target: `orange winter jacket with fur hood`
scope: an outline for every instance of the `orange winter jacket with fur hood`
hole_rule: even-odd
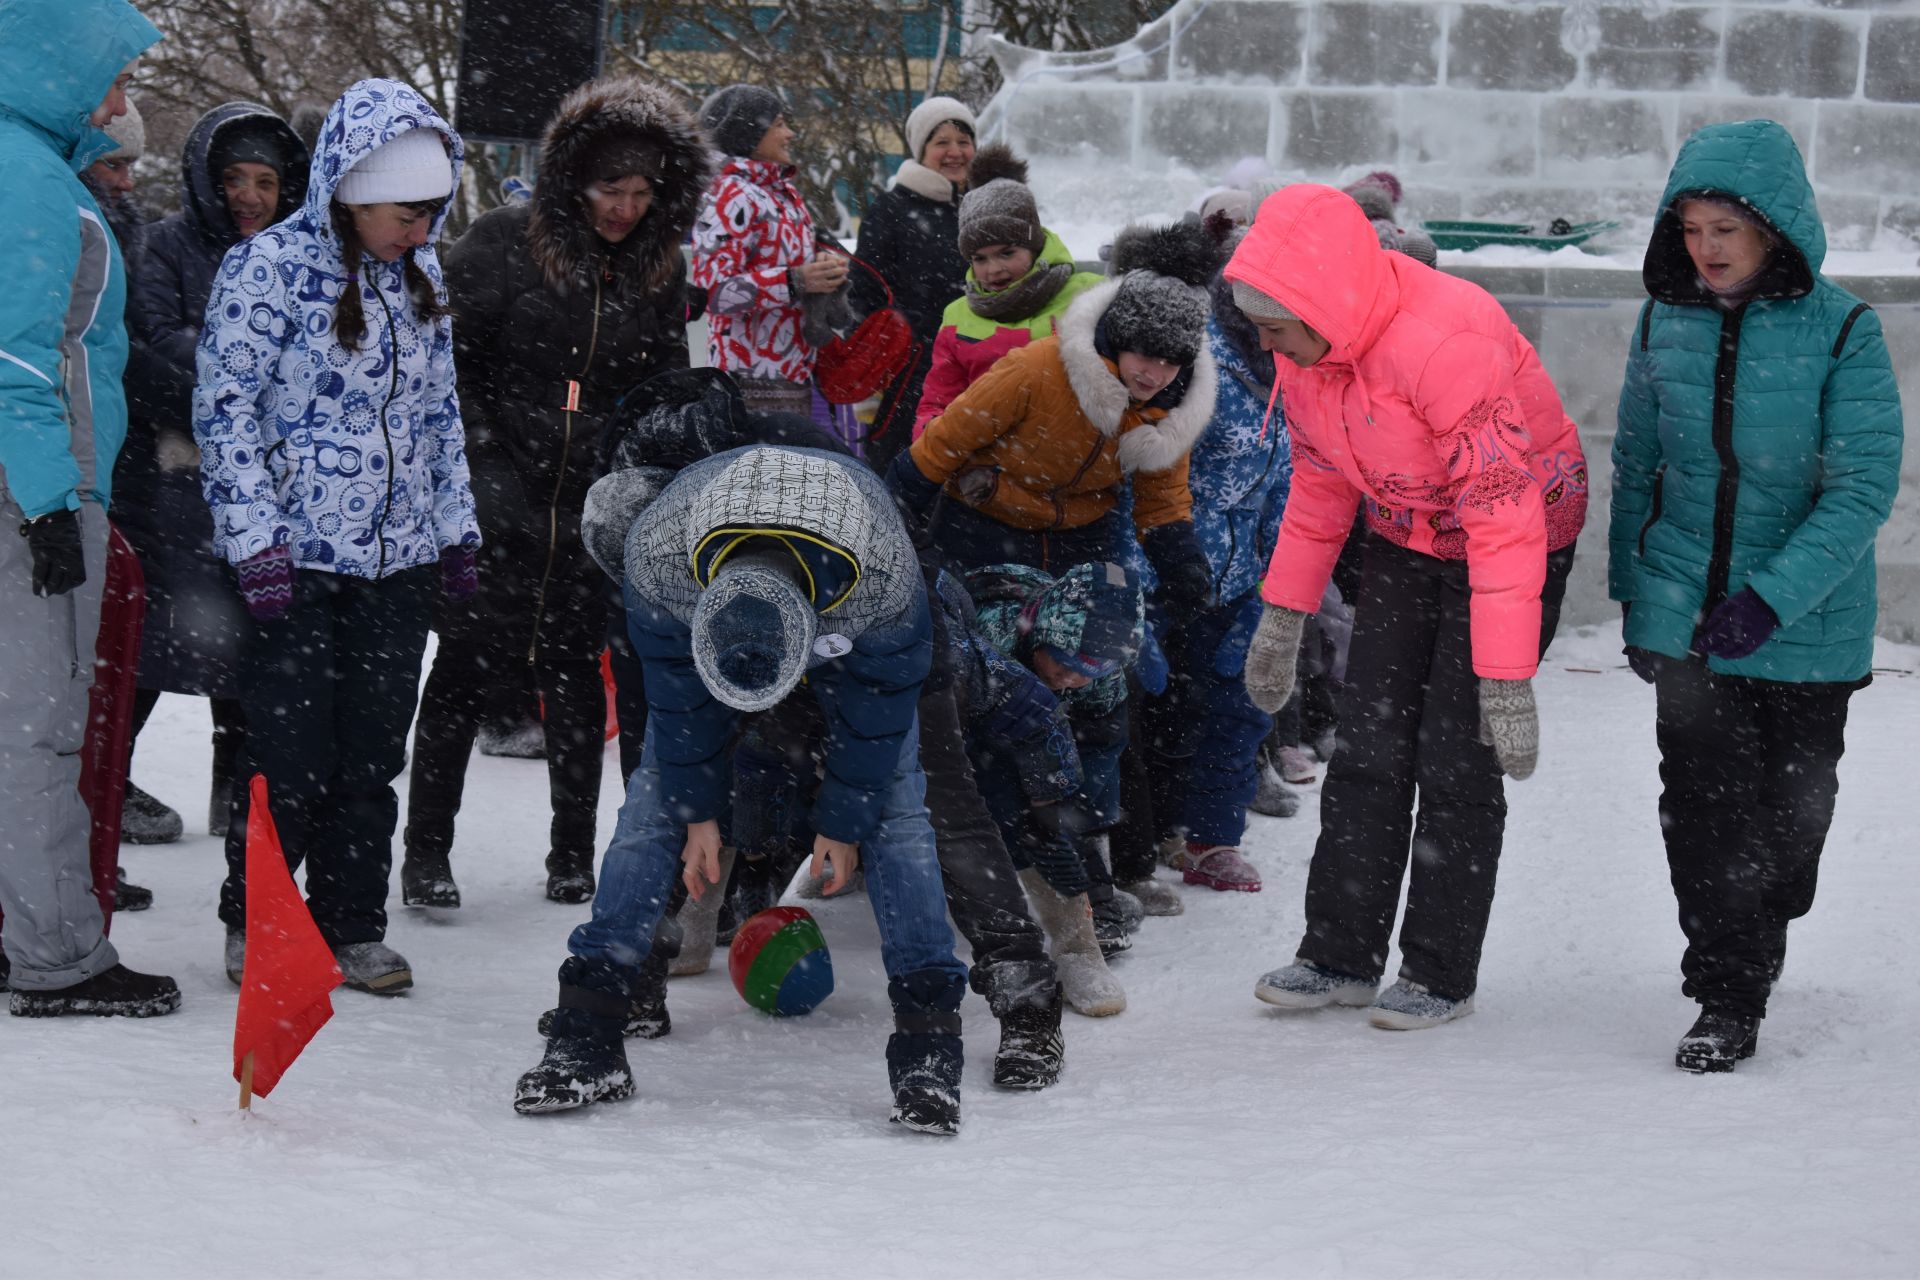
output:
[[[1094,523],[1116,506],[1122,481],[1132,478],[1135,527],[1141,532],[1192,518],[1187,455],[1212,418],[1217,381],[1214,359],[1203,345],[1176,404],[1133,404],[1115,366],[1096,350],[1095,331],[1120,282],[1108,281],[1077,298],[1057,324],[1055,335],[1010,351],[935,418],[911,447],[912,461],[928,480],[944,486],[948,497],[1015,529],[1038,531],[1079,528]]]

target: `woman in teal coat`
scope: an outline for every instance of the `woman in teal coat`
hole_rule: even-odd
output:
[[[1686,1071],[1726,1071],[1753,1053],[1769,993],[1783,966],[1788,923],[1811,909],[1821,849],[1832,817],[1849,696],[1868,683],[1876,612],[1874,541],[1897,489],[1903,434],[1901,407],[1880,324],[1869,307],[1818,274],[1827,245],[1800,153],[1782,125],[1759,119],[1704,127],[1682,145],[1664,195],[1642,272],[1650,297],[1633,331],[1619,410],[1610,534],[1610,595],[1623,604],[1627,653],[1634,670],[1655,685],[1663,790],[1659,813],[1686,946],[1683,990],[1703,1007],[1675,1057]]]

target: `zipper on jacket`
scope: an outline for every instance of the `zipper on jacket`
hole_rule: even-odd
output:
[[[371,289],[380,301],[387,321],[390,349],[390,383],[387,397],[381,408],[381,428],[387,454],[386,481],[386,498],[379,516],[375,523],[374,534],[378,550],[376,578],[383,577],[387,559],[384,526],[393,504],[395,460],[389,420],[389,410],[398,393],[398,340],[393,313],[377,281]]]
[[[1649,531],[1659,521],[1663,507],[1664,477],[1667,465],[1663,462],[1654,473],[1649,514],[1643,524],[1638,537],[1638,554],[1644,558],[1646,550],[1646,542]]]
[[[1723,314],[1714,378],[1714,397],[1711,437],[1721,467],[1715,493],[1712,548],[1708,566],[1703,612],[1709,613],[1727,598],[1734,536],[1735,509],[1739,484],[1739,465],[1733,442],[1735,380],[1740,331],[1745,307]]]
[[[1098,459],[1106,440],[1105,436],[1098,436],[1093,448],[1077,470],[1064,485],[1058,486],[1051,490],[1048,496],[1054,508],[1055,516],[1051,529],[1059,529],[1064,527],[1065,518],[1063,493],[1079,481],[1090,469]]]
[[[569,406],[564,412],[563,443],[549,506],[549,544],[541,581],[537,592],[533,615],[533,627],[527,657],[530,666],[536,664],[545,601],[557,555],[558,505],[564,484],[566,467],[570,457],[574,410]],[[604,278],[603,274],[596,275],[594,304],[589,347],[584,366],[575,381],[583,382],[591,370],[597,349]]]

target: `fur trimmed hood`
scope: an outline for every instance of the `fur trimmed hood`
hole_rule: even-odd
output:
[[[1218,383],[1217,365],[1211,353],[1203,347],[1192,364],[1181,399],[1157,419],[1150,418],[1122,433],[1122,421],[1132,402],[1125,388],[1096,348],[1096,333],[1100,320],[1122,283],[1112,279],[1086,291],[1071,304],[1057,325],[1061,361],[1083,414],[1105,437],[1117,439],[1120,464],[1125,472],[1163,472],[1185,458],[1205,431],[1213,415]]]
[[[659,287],[672,273],[683,242],[696,217],[713,169],[709,151],[695,118],[666,91],[631,77],[595,79],[572,92],[561,104],[545,131],[527,236],[528,249],[550,287],[561,294],[589,279],[588,263],[604,256],[610,261],[616,295]],[[593,231],[583,201],[582,191],[591,176],[584,170],[600,144],[625,133],[660,155],[658,175],[650,175],[654,194],[650,210],[626,241],[610,249]]]

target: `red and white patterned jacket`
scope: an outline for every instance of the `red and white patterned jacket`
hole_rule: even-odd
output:
[[[691,283],[708,290],[709,360],[714,367],[732,373],[804,383],[813,379],[815,353],[802,336],[803,308],[789,281],[789,270],[808,261],[816,249],[812,220],[792,179],[793,168],[734,156],[726,161],[708,192],[692,233]]]

